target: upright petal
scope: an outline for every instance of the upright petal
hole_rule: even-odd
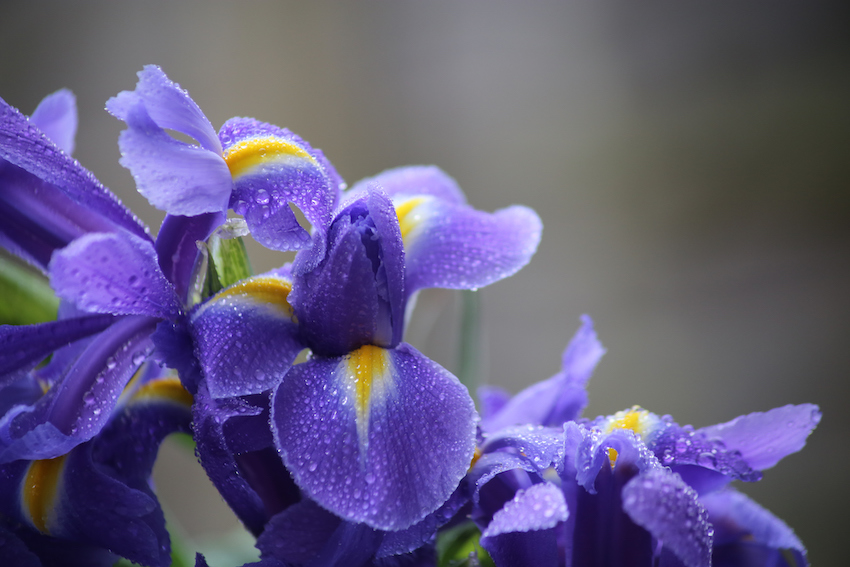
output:
[[[286,465],[298,485],[323,507],[352,522],[362,522],[380,530],[401,530],[413,524],[435,510],[449,498],[468,468],[474,450],[476,418],[473,405],[465,389],[453,376],[405,343],[392,351],[368,345],[346,356],[337,358],[317,358],[293,367],[273,396],[272,419],[276,442]]]
[[[69,155],[73,154],[78,123],[76,100],[72,92],[67,89],[62,89],[49,95],[42,100],[30,117],[30,121],[35,125],[63,151]]]
[[[416,196],[431,196],[452,204],[461,205],[466,204],[466,198],[456,181],[436,166],[407,166],[387,170],[375,176],[359,181],[348,191],[348,195],[355,196],[372,188],[376,188],[394,199],[398,198],[402,200]]]

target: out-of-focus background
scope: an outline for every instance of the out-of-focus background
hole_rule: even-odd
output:
[[[0,97],[29,114],[43,95],[67,86],[76,93],[81,116],[75,156],[155,229],[163,216],[135,194],[132,177],[118,163],[117,137],[123,125],[102,110],[107,97],[134,86],[138,69],[153,62],[189,91],[216,127],[233,115],[251,116],[289,128],[322,149],[349,183],[401,164],[437,164],[456,178],[476,208],[491,210],[519,202],[537,209],[546,227],[538,254],[521,274],[481,291],[486,332],[484,358],[487,381],[515,390],[558,371],[561,352],[585,312],[592,316],[608,352],[591,381],[589,415],[608,414],[635,404],[698,427],[790,403],[819,403],[825,417],[803,452],[787,458],[755,485],[741,487],[797,530],[815,565],[843,564],[848,528],[850,325],[850,9],[839,4],[661,4],[467,1],[463,2],[8,2],[0,4]],[[192,458],[169,444],[155,474],[161,496],[191,535],[225,533],[235,522]],[[422,297],[420,322],[410,331],[413,343],[450,369],[456,369],[457,300],[452,292],[435,292]],[[282,263],[281,255],[254,255],[257,271]]]

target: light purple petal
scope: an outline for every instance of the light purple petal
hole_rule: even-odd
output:
[[[484,385],[478,388],[477,393],[482,421],[482,428],[485,429],[484,425],[488,419],[495,416],[504,408],[511,398],[511,393],[501,387],[490,385]]]
[[[537,383],[520,392],[507,403],[500,411],[490,418],[482,421],[482,428],[486,431],[496,431],[507,426],[525,423],[549,426],[559,426],[578,417],[587,403],[586,384],[605,350],[597,338],[592,321],[588,316],[584,315],[582,319],[582,326],[573,338],[564,353],[562,372],[545,381]]]
[[[298,337],[298,329],[287,301],[290,283],[283,278],[267,275],[250,278],[223,290],[198,308],[191,316],[191,331],[195,341],[197,357],[203,370],[210,394],[214,399],[260,393],[277,387],[303,346]]]
[[[78,307],[88,311],[118,314],[136,314],[164,318],[171,318],[177,315],[181,309],[172,285],[166,280],[160,269],[152,243],[127,233],[94,233],[81,237],[54,255],[49,266],[51,285],[59,296],[74,303]]]
[[[666,547],[670,549],[688,567],[707,567],[711,566],[712,528],[705,511],[698,501],[696,492],[684,483],[680,477],[664,469],[657,469],[634,477],[622,489],[623,509],[635,523],[645,528]]]
[[[44,97],[30,117],[30,121],[36,126],[62,150],[69,155],[73,154],[78,123],[76,100],[72,92],[67,89],[62,89]]]
[[[243,215],[255,239],[266,247],[279,250],[300,250],[310,247],[312,242],[308,231],[301,227],[288,205],[293,203],[317,231],[323,234],[327,231],[339,197],[340,179],[322,153],[310,147],[308,143],[288,130],[247,118],[232,118],[222,128],[220,134],[224,147],[224,157],[233,178],[234,190],[230,205],[236,212]],[[318,245],[323,245],[323,240],[317,240]]]
[[[456,181],[436,166],[406,166],[387,170],[375,176],[358,181],[348,192],[346,196],[353,196],[370,189],[378,189],[392,197],[410,197],[418,195],[425,195],[432,196],[449,203],[461,205],[466,203],[466,199]]]
[[[790,549],[796,551],[804,557],[806,552],[803,544],[788,525],[745,495],[732,489],[726,489],[703,496],[700,500],[708,512],[709,518],[715,529],[715,546],[742,541],[754,541],[774,549]]]
[[[460,289],[472,289],[484,286],[514,274],[530,260],[539,244],[542,227],[539,217],[530,208],[514,206],[491,213],[481,212],[464,205],[458,205],[430,196],[417,196],[406,199],[394,199],[406,253],[406,292],[408,296],[419,289],[433,287]]]
[[[293,367],[273,397],[272,420],[276,441],[285,464],[300,487],[323,507],[352,522],[361,522],[382,530],[400,530],[412,525],[442,505],[450,496],[469,467],[475,444],[475,411],[467,391],[451,374],[407,345],[403,344],[391,351],[368,345],[345,357],[317,358]]]
[[[119,163],[131,171],[139,191],[155,207],[174,215],[195,216],[203,213],[220,212],[227,209],[233,185],[227,166],[219,153],[174,139],[154,122],[140,103],[128,110],[126,120],[129,127],[119,135],[119,145],[122,155]]]
[[[179,85],[171,81],[159,67],[154,65],[146,65],[138,74],[139,80],[134,91],[123,91],[108,101],[106,106],[108,111],[121,120],[128,121],[132,108],[140,103],[159,128],[174,130],[190,136],[199,142],[203,148],[215,153],[221,154],[221,145],[210,122],[185,90],[181,89]]]
[[[527,489],[521,490],[498,512],[494,516],[492,521],[482,535],[487,538],[511,532],[524,532],[549,529],[555,527],[558,523],[566,520],[568,516],[568,511],[562,492],[556,485],[548,483],[539,483]]]
[[[758,412],[739,417],[729,422],[700,429],[708,438],[722,441],[728,450],[738,450],[748,465],[757,470],[763,470],[773,466],[784,457],[800,450],[804,447],[807,438],[821,420],[821,412],[815,404],[785,405],[764,413]]]

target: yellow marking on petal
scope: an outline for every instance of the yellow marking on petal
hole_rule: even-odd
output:
[[[481,450],[478,446],[476,446],[469,466],[468,471],[471,471],[472,469],[483,454]]]
[[[281,310],[288,316],[292,316],[293,311],[287,299],[292,287],[292,283],[280,277],[266,276],[249,278],[219,292],[210,302],[229,297],[243,297],[252,299],[259,302],[273,305]]]
[[[165,400],[173,402],[189,407],[193,404],[193,396],[185,389],[177,376],[167,376],[146,383],[139,388],[132,397],[133,401],[145,401],[152,400],[156,401]]]
[[[620,429],[625,429],[630,430],[637,434],[641,438],[646,439],[655,429],[658,423],[658,418],[654,415],[638,406],[633,406],[631,409],[618,412],[609,417],[603,429],[606,433],[610,433],[615,430]]]
[[[283,162],[295,158],[305,159],[314,164],[316,163],[312,156],[302,148],[295,144],[273,136],[266,136],[241,141],[227,149],[223,157],[231,173],[232,177],[236,178],[265,163]]]
[[[362,450],[368,446],[368,430],[372,398],[385,395],[391,364],[388,355],[388,351],[380,347],[371,345],[366,345],[350,353],[346,360],[348,378],[352,380],[355,398],[356,424]]]
[[[66,456],[64,455],[52,459],[36,460],[30,464],[22,485],[22,502],[25,515],[29,516],[34,527],[44,534],[50,535],[48,524],[53,511],[60,481],[65,462]]]
[[[610,464],[611,468],[614,469],[616,462],[618,458],[618,453],[616,449],[612,448],[608,448],[607,451]]]
[[[398,217],[401,234],[405,247],[408,243],[408,235],[424,220],[425,216],[419,206],[428,201],[430,201],[430,197],[423,196],[412,197],[399,202],[394,206]]]

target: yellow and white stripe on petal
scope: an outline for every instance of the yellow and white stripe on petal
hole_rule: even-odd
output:
[[[434,213],[434,197],[425,195],[415,195],[417,196],[402,197],[394,199],[394,206],[398,217],[401,234],[405,249],[407,250],[411,247],[422,230],[427,221],[431,218]]]
[[[28,519],[32,526],[43,534],[50,535],[52,530],[56,525],[58,512],[57,507],[67,455],[63,455],[55,458],[32,461],[29,466],[21,484],[21,500],[22,516]]]
[[[340,371],[344,374],[345,388],[353,394],[356,426],[361,452],[364,456],[368,448],[369,426],[371,412],[373,407],[383,405],[391,392],[395,389],[394,378],[395,372],[389,350],[374,345],[365,345],[347,355],[342,361]]]
[[[606,418],[600,426],[603,432],[607,434],[619,429],[624,429],[631,430],[641,438],[645,443],[649,441],[651,437],[658,429],[662,422],[658,416],[636,405],[629,409],[618,412]]]
[[[260,305],[268,306],[286,317],[293,317],[292,307],[288,302],[288,296],[292,288],[291,282],[283,277],[268,275],[266,276],[258,276],[249,278],[220,291],[202,306],[192,317],[196,318],[205,310],[224,302],[236,301],[237,303],[246,301]]]
[[[223,158],[234,180],[246,175],[250,175],[262,167],[268,165],[288,165],[295,166],[308,163],[318,167],[317,162],[306,150],[294,143],[275,136],[262,136],[241,141],[228,148],[224,153]]]

